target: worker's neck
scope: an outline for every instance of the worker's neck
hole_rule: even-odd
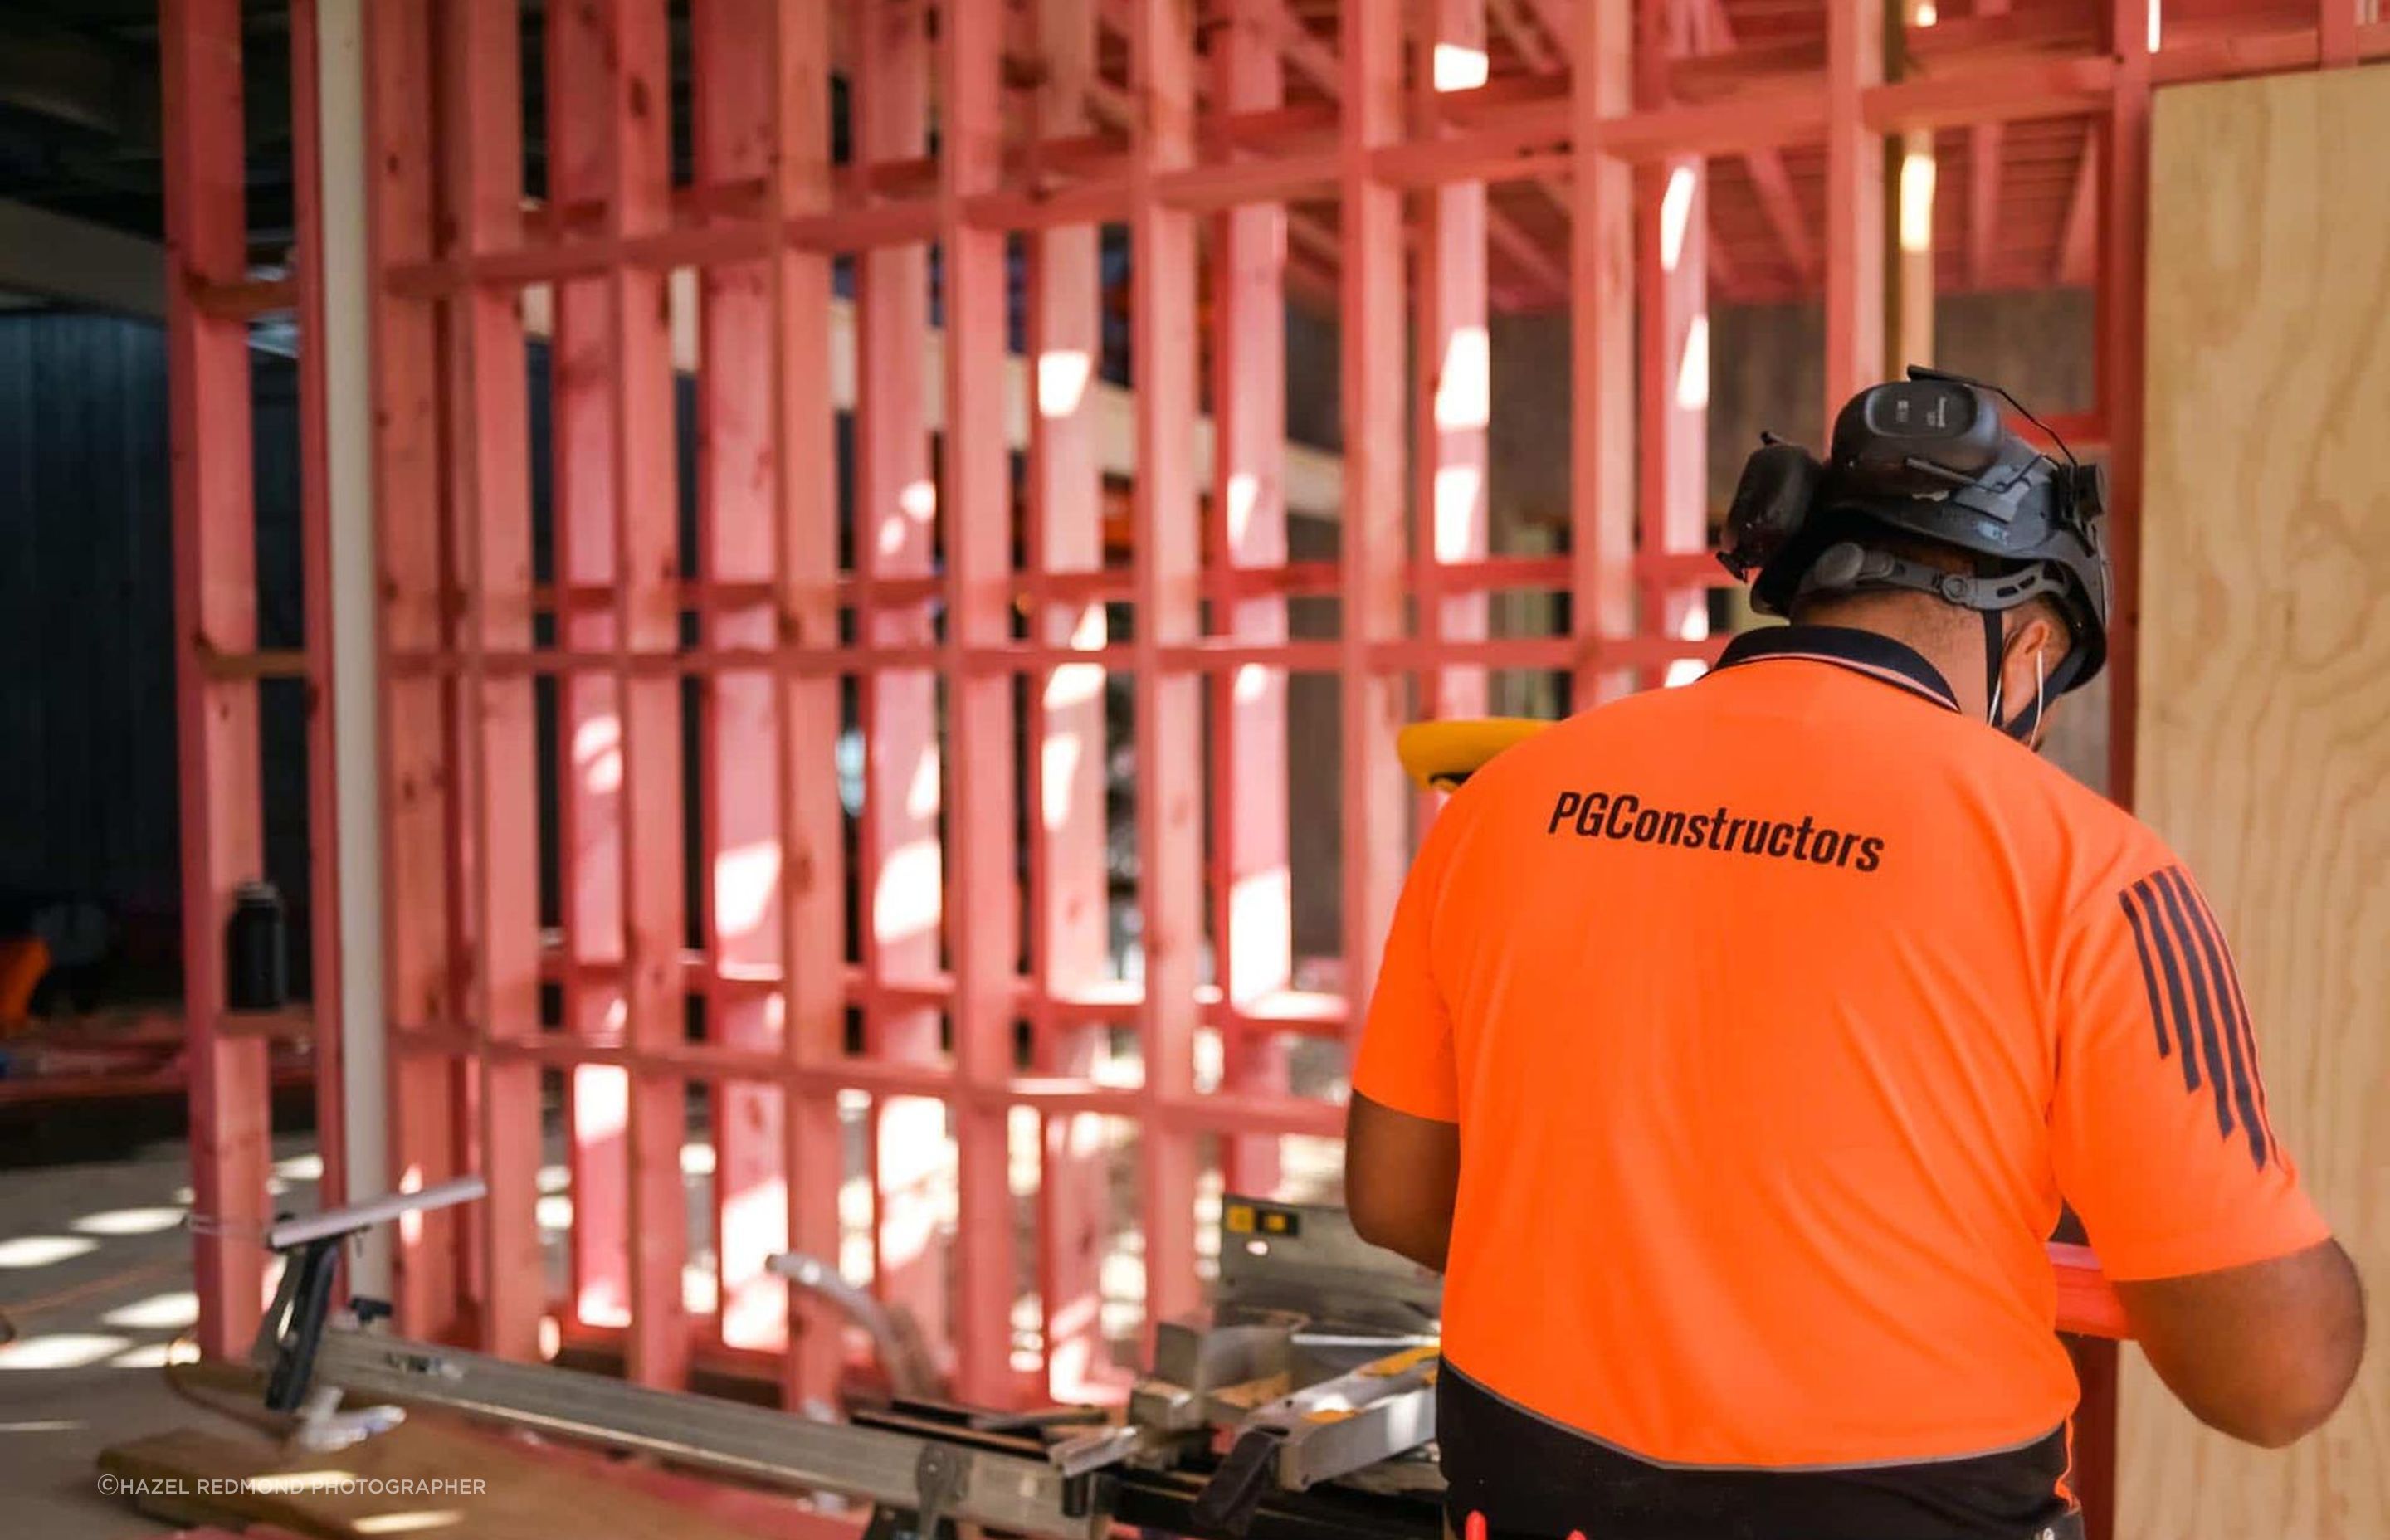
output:
[[[1872,593],[1856,595],[1805,610],[1798,617],[1802,623],[1844,627],[1874,633],[1912,649],[1941,674],[1961,712],[1981,719],[1988,709],[1982,630],[1975,617],[1921,594]]]

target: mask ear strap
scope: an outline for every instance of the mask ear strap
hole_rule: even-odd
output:
[[[2037,648],[2036,656],[2037,667],[2036,714],[2033,745],[2037,751],[2046,725],[2046,705],[2045,693],[2047,683],[2043,651]]]
[[[2036,653],[2036,690],[2033,707],[2022,725],[2024,729],[2020,739],[2037,753],[2046,725],[2045,718],[2047,677],[2045,668],[2045,651],[2037,648]]]
[[[2005,637],[2000,610],[1985,610],[1980,611],[1985,641],[1985,691],[1987,702],[1987,721],[1997,727],[2001,725],[1999,712],[2002,691],[2002,663]]]
[[[1996,705],[1990,719],[1996,729],[2037,751],[2042,734],[2047,699],[2046,650],[2037,648],[2036,651],[2036,687],[2033,701],[2011,721],[2001,722]]]

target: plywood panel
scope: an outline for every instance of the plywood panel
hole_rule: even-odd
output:
[[[2177,88],[2156,104],[2150,243],[2139,811],[2174,841],[2204,880],[2239,947],[2266,1065],[2273,1120],[2359,1265],[2377,1282],[2390,1277],[2390,466],[2381,430],[2390,395],[2390,183],[2375,148],[2390,142],[2390,69]],[[2322,1432],[2284,1454],[2246,1450],[2199,1428],[2172,1404],[2136,1354],[2126,1367],[2121,1431],[2119,1536],[2358,1540],[2390,1534],[2390,1354],[2376,1351],[2349,1403]]]

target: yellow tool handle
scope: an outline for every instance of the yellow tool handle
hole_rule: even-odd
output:
[[[1546,720],[1517,718],[1414,722],[1398,730],[1396,751],[1406,772],[1423,789],[1452,790],[1505,749],[1552,725]]]

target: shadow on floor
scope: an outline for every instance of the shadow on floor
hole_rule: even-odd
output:
[[[0,1308],[17,1335],[0,1348],[0,1494],[6,1494],[0,1533],[61,1540],[118,1540],[162,1532],[119,1497],[101,1493],[94,1460],[109,1444],[213,1419],[170,1391],[161,1371],[172,1345],[196,1317],[186,1217],[192,1199],[186,1153],[179,1141],[142,1143],[113,1159],[14,1168],[0,1177]],[[276,1141],[276,1200],[298,1212],[313,1209],[319,1164],[302,1134]],[[110,1130],[122,1146],[126,1130]]]

